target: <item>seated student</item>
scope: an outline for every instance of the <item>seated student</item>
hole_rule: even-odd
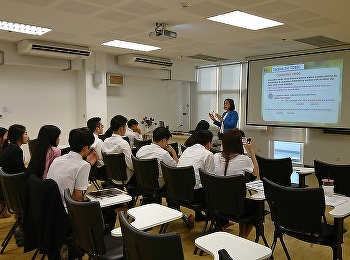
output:
[[[97,163],[97,172],[95,177],[98,179],[102,179],[103,180],[107,179],[107,176],[105,166],[103,161],[102,152],[103,141],[99,138],[99,135],[102,135],[104,126],[101,122],[101,118],[99,117],[91,117],[87,122],[87,126],[92,132],[94,136],[94,142],[91,147],[91,148],[95,150],[98,156]]]
[[[8,141],[7,137],[8,135],[8,131],[6,128],[0,127],[0,156],[7,146],[9,142]],[[4,198],[2,193],[0,193],[0,202],[1,200],[0,207],[0,218],[7,218],[11,216],[10,212],[9,212],[5,202],[5,198]]]
[[[102,152],[109,154],[115,154],[124,153],[126,165],[127,165],[126,174],[127,172],[127,182],[132,181],[136,181],[132,171],[134,171],[132,162],[131,157],[131,148],[127,141],[123,139],[126,131],[126,126],[127,120],[124,116],[120,115],[116,115],[111,119],[110,124],[111,128],[113,132],[112,136],[105,139],[102,148]]]
[[[208,172],[214,172],[214,159],[213,154],[214,153],[210,152],[212,139],[213,139],[213,134],[208,130],[202,130],[195,133],[196,137],[195,136],[196,143],[189,147],[184,151],[180,157],[178,162],[177,167],[190,166],[192,165],[194,167],[196,183],[194,188],[195,192],[196,200],[200,201],[205,200],[205,196],[201,184],[199,173],[199,168],[200,168]],[[201,212],[195,212],[195,220],[198,221],[205,219]]]
[[[135,119],[131,119],[127,122],[127,126],[128,126],[125,133],[125,136],[129,138],[130,146],[132,149],[134,146],[134,139],[141,140],[143,140],[142,133],[141,135],[141,131],[138,127],[138,123]]]
[[[205,120],[200,120],[197,125],[194,131],[190,131],[191,134],[184,143],[184,146],[188,147],[196,143],[195,137],[196,139],[196,133],[202,130],[208,130],[210,126],[208,122]]]
[[[90,168],[90,164],[96,163],[97,159],[96,153],[90,153],[91,146],[94,141],[94,137],[91,131],[87,127],[70,130],[69,137],[70,152],[69,153],[56,158],[52,163],[47,174],[47,178],[52,179],[57,183],[61,194],[62,200],[65,206],[64,195],[64,190],[68,187],[73,199],[78,202],[83,201],[83,193],[88,187],[88,180]],[[86,161],[82,158],[86,157]]]
[[[53,125],[45,125],[40,128],[37,139],[36,143],[36,147],[32,155],[28,166],[26,172],[27,175],[34,174],[41,179],[46,179],[48,170],[53,160],[57,157],[61,156],[61,150],[57,147],[59,143],[59,137],[62,131],[57,127]]]
[[[176,152],[171,145],[167,144],[172,135],[170,131],[164,127],[157,127],[153,132],[153,141],[151,144],[142,146],[136,154],[136,157],[140,159],[151,159],[156,158],[158,162],[159,166],[159,176],[158,178],[159,186],[162,187],[165,185],[161,169],[160,162],[161,161],[170,166],[177,166],[178,158]],[[170,157],[169,151],[172,155]]]
[[[255,155],[252,139],[248,142],[242,143],[242,135],[239,129],[228,129],[223,135],[222,142],[223,152],[214,154],[215,174],[223,176],[238,175],[245,175],[245,172],[249,172],[256,176],[258,175],[258,164]],[[246,238],[249,234],[253,227],[252,225],[240,224],[239,227],[239,236]],[[249,151],[251,158],[244,154],[243,145]]]
[[[27,133],[26,129],[23,125],[16,124],[9,126],[8,135],[8,139],[10,143],[7,146],[0,156],[0,165],[5,173],[10,174],[14,174],[18,173],[25,172],[26,169],[24,161],[23,150],[19,147],[23,144],[27,144],[29,139]]]

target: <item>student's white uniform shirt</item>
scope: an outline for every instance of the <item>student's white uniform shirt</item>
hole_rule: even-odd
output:
[[[145,145],[141,147],[140,148],[136,154],[136,157],[140,159],[151,159],[156,158],[158,162],[159,172],[159,176],[158,180],[159,184],[160,187],[164,186],[164,181],[161,169],[160,162],[161,161],[170,166],[174,166],[174,168],[177,164],[176,161],[172,158],[168,151],[159,146],[159,145],[153,143],[149,145]]]
[[[210,173],[214,173],[214,160],[213,153],[205,148],[203,145],[199,144],[195,144],[191,146],[185,149],[185,150],[180,157],[177,166],[178,167],[190,166],[193,165],[195,173],[195,175],[196,183],[194,188],[197,189],[202,187],[199,174],[199,168],[200,168]]]
[[[229,160],[228,168],[227,169],[226,176],[237,175],[244,175],[246,171],[252,173],[254,168],[254,166],[252,160],[246,155],[239,154],[233,158]],[[222,155],[221,153],[216,153],[215,155],[214,153],[215,174],[217,175],[224,176],[225,164],[225,159]]]
[[[69,153],[54,159],[49,169],[47,176],[48,179],[53,179],[58,185],[63,203],[66,206],[64,198],[64,189],[69,188],[71,195],[74,189],[83,191],[88,189],[88,181],[90,169],[91,167],[89,163],[84,160],[81,155],[75,152],[71,151]]]
[[[141,140],[143,140],[142,134],[140,134],[127,127],[125,134],[125,136],[129,138],[130,143],[130,147],[133,148],[134,146],[134,139]]]
[[[105,139],[102,148],[102,152],[104,152],[107,154],[115,154],[124,153],[126,165],[127,165],[126,174],[127,172],[127,180],[128,182],[134,171],[131,156],[131,150],[130,146],[128,142],[122,138],[122,136],[116,134],[112,134],[112,136],[108,138]]]
[[[101,167],[105,165],[104,164],[102,155],[102,151],[103,141],[97,136],[99,135],[94,134],[95,140],[93,144],[91,146],[96,152],[98,156],[97,163],[97,167]]]

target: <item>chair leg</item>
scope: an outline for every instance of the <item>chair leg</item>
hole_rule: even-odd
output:
[[[281,234],[279,238],[281,242],[283,248],[288,260],[291,260],[291,258],[285,244],[283,239],[283,235]]]
[[[4,251],[11,238],[14,234],[14,233],[20,222],[20,221],[18,218],[8,233],[1,245],[2,247],[2,248],[0,252],[0,254],[3,254]]]

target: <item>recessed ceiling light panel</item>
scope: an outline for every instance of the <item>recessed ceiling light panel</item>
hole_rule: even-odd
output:
[[[134,50],[143,51],[147,51],[145,52],[161,49],[158,47],[147,45],[130,42],[118,40],[113,40],[108,42],[102,43],[102,45],[113,47],[129,49]]]
[[[3,30],[8,31],[21,33],[33,35],[42,35],[52,30],[53,29],[41,27],[30,25],[23,24],[11,22],[3,21],[0,20],[0,30]]]
[[[276,21],[257,16],[246,13],[239,11],[234,11],[232,12],[223,14],[207,18],[209,20],[226,24],[252,30],[257,30],[280,25],[283,25],[283,23]]]

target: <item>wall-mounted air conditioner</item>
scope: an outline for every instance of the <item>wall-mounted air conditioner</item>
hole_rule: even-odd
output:
[[[91,51],[87,47],[71,45],[56,43],[46,42],[31,40],[24,40],[17,42],[17,53],[19,54],[32,55],[37,56],[50,57],[62,59],[85,59],[91,55]]]
[[[143,55],[135,54],[124,54],[126,55],[122,55],[118,56],[118,64],[122,66],[138,67],[147,68],[163,69],[171,67],[173,64],[171,60],[166,58],[162,58]]]

